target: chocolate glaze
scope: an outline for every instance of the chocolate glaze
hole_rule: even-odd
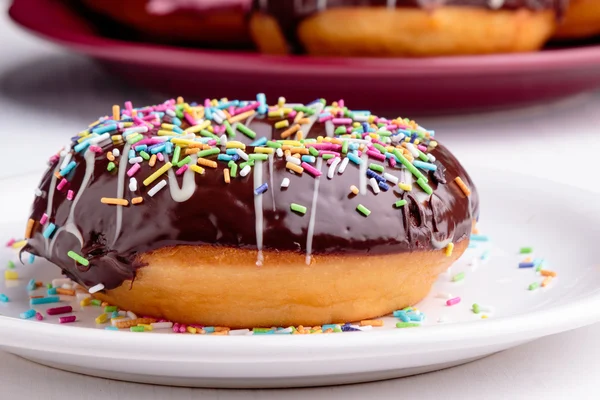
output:
[[[391,0],[303,0],[299,2],[295,0],[254,0],[254,10],[270,14],[276,18],[284,35],[290,46],[290,52],[302,53],[302,45],[297,36],[298,26],[303,20],[319,12],[329,8],[344,7],[386,7],[391,8],[418,7],[430,10],[443,6],[454,6],[477,7],[492,9],[501,9],[514,10],[524,8],[534,10],[542,10],[553,9],[558,17],[562,17],[568,6],[569,0]]]
[[[136,176],[139,182],[138,192],[130,193],[126,178],[122,194],[125,199],[141,196],[145,199],[142,204],[122,207],[122,227],[117,233],[117,206],[101,204],[100,197],[118,197],[118,167],[112,172],[107,171],[108,161],[105,154],[96,154],[92,157],[95,161],[88,166],[83,154],[73,154],[78,165],[68,178],[76,196],[76,202],[67,200],[66,191],[50,190],[52,176],[60,161],[50,165],[39,186],[44,195],[35,198],[31,214],[32,219],[39,221],[48,206],[50,194],[54,193],[49,220],[59,228],[49,242],[42,237],[43,226],[36,222],[33,235],[24,250],[45,258],[59,266],[67,276],[88,287],[101,283],[108,289],[118,287],[126,280],[134,279],[136,270],[141,267],[137,255],[167,246],[204,244],[256,249],[253,170],[248,176],[232,179],[230,184],[224,183],[223,172],[226,164],[219,161],[217,170],[207,168],[205,175],[193,174],[197,186],[190,199],[183,202],[174,201],[169,190],[174,181],[153,197],[146,195],[149,188],[142,185],[142,181],[160,166],[160,162],[152,169],[145,161]],[[441,144],[429,153],[437,158],[438,172],[427,175],[434,194],[430,197],[414,183],[412,192],[404,192],[396,186],[375,196],[369,187],[367,195],[349,195],[351,185],[359,186],[359,167],[350,163],[342,176],[336,172],[332,181],[327,178],[327,164],[323,163],[317,202],[312,251],[318,264],[318,255],[335,254],[362,256],[440,249],[440,242],[461,242],[471,233],[472,220],[478,216],[478,196],[471,179],[453,155]],[[264,225],[263,246],[265,250],[289,250],[303,254],[306,250],[307,234],[316,179],[305,173],[301,176],[294,175],[285,169],[285,159],[274,156],[272,177],[268,161],[262,161],[263,181],[269,183],[269,190],[262,195]],[[265,119],[257,117],[248,125],[257,133],[257,137],[279,138],[281,132]],[[66,255],[72,249],[91,261],[88,267],[78,265]],[[472,195],[468,199],[453,181],[459,175],[471,189]],[[327,136],[324,124],[316,123],[306,137]],[[289,209],[292,202],[308,206],[308,212],[303,217]],[[355,210],[359,203],[371,209],[368,219]],[[403,170],[385,165],[385,171],[402,178]],[[392,204],[401,197],[409,202],[399,210]],[[292,182],[288,189],[280,189],[280,183],[285,176]],[[91,173],[88,186],[81,187],[87,171]],[[250,144],[251,140],[239,134],[237,140]],[[82,234],[83,247],[73,231]],[[127,153],[116,162],[127,163]],[[183,179],[179,175],[175,180],[180,187]],[[66,224],[72,212],[72,228]],[[109,145],[102,148],[108,152],[113,146]]]

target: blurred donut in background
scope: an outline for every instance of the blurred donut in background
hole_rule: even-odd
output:
[[[204,0],[198,1],[186,0],[82,0],[85,6],[95,12],[107,17],[116,22],[123,25],[140,34],[143,39],[157,43],[174,44],[198,44],[213,48],[243,48],[252,46],[248,31],[246,17],[249,7],[245,6],[248,1],[232,0]]]
[[[600,1],[596,0],[571,0],[563,22],[559,26],[557,31],[555,37],[559,39],[571,39],[582,38],[600,35]]]
[[[271,54],[304,53],[323,56],[409,56],[415,57],[522,52],[539,50],[554,33],[557,19],[566,9],[566,0],[328,0],[256,0],[250,26],[253,38],[260,51]]]

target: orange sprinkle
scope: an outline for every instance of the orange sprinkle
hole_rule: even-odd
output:
[[[128,206],[129,202],[128,201],[124,199],[114,198],[108,198],[104,197],[100,199],[103,204],[114,205]]]
[[[66,289],[60,288],[56,288],[56,293],[60,295],[76,296],[75,295],[75,290]]]
[[[287,162],[286,164],[286,168],[291,170],[299,174],[302,174],[304,169],[302,167],[290,162]]]
[[[103,307],[109,306],[111,305],[107,302],[102,302],[101,305]]]
[[[250,111],[245,112],[232,117],[228,119],[228,122],[231,124],[237,122],[239,122],[250,117],[251,116],[255,114],[255,112],[254,110],[250,110]]]
[[[226,327],[214,327],[214,332],[227,332],[231,329],[230,328]]]
[[[557,276],[556,272],[548,270],[541,270],[540,272],[542,276],[549,277],[555,277]]]
[[[379,327],[383,326],[384,324],[383,320],[363,320],[361,321],[360,322],[360,326],[365,326],[369,325]]]
[[[33,219],[29,219],[27,223],[25,234],[25,239],[27,239],[31,238],[34,225],[35,221]]]
[[[120,107],[117,105],[113,105],[112,110],[113,115],[113,119],[116,121],[119,121],[120,119]]]
[[[62,177],[57,170],[54,174],[55,177],[60,180],[61,178],[62,180]]]
[[[38,287],[38,288],[43,286],[44,285],[43,282],[39,281],[36,282],[36,287]]]
[[[30,299],[41,298],[45,297],[41,295],[36,295],[34,296],[29,296]]]
[[[541,285],[542,287],[546,287],[547,286],[551,283],[553,278],[551,276],[547,276],[543,281]]]
[[[462,180],[460,177],[456,177],[454,181],[459,187],[462,191],[467,197],[470,196],[471,192],[470,190]]]
[[[298,122],[297,123],[302,125],[304,124],[308,124],[310,123],[310,119],[308,118],[303,118],[294,122]]]
[[[294,125],[283,132],[282,131],[281,137],[282,139],[286,139],[287,138],[301,129],[299,124],[296,124]]]
[[[184,101],[183,97],[179,96],[178,98],[177,96],[176,102],[177,100],[177,104],[183,104],[184,102]]]
[[[224,172],[224,179],[225,183],[229,184],[230,182],[230,175],[229,168],[225,168],[223,172]]]
[[[115,158],[112,152],[113,151],[109,151],[108,153],[107,151],[107,156],[108,160],[113,161],[115,160]]]
[[[298,147],[294,147],[290,149],[291,153],[294,154],[308,155],[309,154],[309,150],[306,148]]]
[[[217,164],[215,161],[204,159],[206,158],[198,158],[197,163],[198,164],[207,167],[213,168],[217,168]]]
[[[137,326],[139,324],[150,324],[156,322],[156,319],[150,318],[137,318],[137,319],[125,321],[116,322],[115,325],[118,329],[129,328],[133,326]]]
[[[157,159],[157,155],[155,154],[153,154],[150,159],[149,162],[150,167],[154,167],[156,163]]]
[[[298,153],[296,153],[291,156],[298,159],[301,159],[301,155]]]
[[[211,334],[213,335],[224,336],[228,335],[228,331],[215,331]]]
[[[303,140],[303,133],[301,130],[297,132],[296,136],[296,140],[301,141],[299,140]]]
[[[333,333],[333,329],[331,328],[329,328],[327,329],[322,333],[328,334],[326,333]]]
[[[196,154],[200,151],[200,148],[187,148],[185,151],[185,155],[189,155]]]
[[[528,263],[532,262],[532,258],[530,257],[526,257],[523,261],[523,262]]]
[[[351,192],[355,195],[357,195],[359,192],[359,188],[354,185],[353,184],[350,188]]]
[[[131,203],[135,205],[138,204],[142,203],[143,202],[143,198],[141,197],[136,197],[131,200]]]
[[[304,115],[304,112],[300,111],[299,111],[295,117],[293,122],[296,123],[298,123],[302,118],[303,120]]]
[[[289,150],[290,146],[286,146],[289,148],[285,150],[284,149],[284,153],[285,157],[287,157],[291,156],[291,151]]]

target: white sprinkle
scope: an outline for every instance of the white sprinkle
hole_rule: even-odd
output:
[[[227,142],[227,137],[224,133],[220,138],[220,145],[222,146],[226,146]]]
[[[384,176],[386,180],[393,183],[394,185],[398,184],[399,180],[399,178],[389,173],[385,172],[384,172],[383,176]]]
[[[127,315],[127,311],[121,310],[118,311],[119,316],[121,316],[126,317]]]
[[[52,286],[55,288],[60,287],[64,284],[70,284],[72,281],[70,279],[66,278],[58,278],[52,280]]]
[[[330,166],[327,175],[328,179],[333,179],[333,178],[335,171],[336,168],[341,161],[342,160],[338,157],[336,157]]]
[[[69,284],[70,283],[66,283],[62,285],[61,288],[64,289],[70,290],[73,289],[73,285]]]
[[[284,153],[282,149],[281,148],[277,148],[276,150],[276,154],[279,158],[283,157]]]
[[[43,192],[38,188],[36,188],[35,193],[35,194],[37,197],[41,197],[43,194]]]
[[[367,142],[370,142],[368,143],[372,142],[372,138],[369,136],[365,136],[364,140]]]
[[[369,181],[369,183],[372,189],[375,194],[379,194],[380,192],[380,188],[379,188],[377,180],[374,178],[370,178]]]
[[[129,183],[129,188],[131,192],[133,192],[137,191],[138,186],[137,179],[133,177],[131,177]]]
[[[100,142],[110,138],[110,135],[107,131],[106,133],[99,135],[90,139],[89,138],[90,145],[94,145],[100,143]]]
[[[130,159],[129,158],[129,163],[133,165],[134,164],[138,163],[142,163],[144,161],[142,157],[135,157]]]
[[[369,118],[369,115],[362,115],[358,114],[360,115],[354,115],[353,119],[357,122],[367,122]]]
[[[60,169],[65,169],[70,162],[72,157],[72,154],[70,153],[68,153],[63,160],[63,161],[61,164]],[[62,152],[61,153],[62,155]]]
[[[137,319],[137,318],[136,314],[131,311],[127,311],[126,314],[127,317],[131,319]]]
[[[364,325],[366,326],[356,326],[356,329],[359,329],[361,331],[368,331],[373,329],[373,326],[369,325]]]
[[[90,298],[92,296],[88,293],[78,292],[76,293],[76,297],[78,300],[82,300],[86,298]]]
[[[435,296],[436,298],[445,299],[450,299],[454,297],[449,293],[441,292],[440,292]]]
[[[289,177],[288,179],[287,177],[283,179],[281,183],[281,188],[285,188],[289,187],[290,183]]]
[[[288,328],[277,330],[273,333],[278,334],[284,334],[291,333],[293,331],[291,327],[288,327]]]
[[[160,182],[156,184],[153,188],[148,191],[148,195],[151,197],[152,197],[167,185],[167,184],[166,180],[161,180]]]
[[[249,333],[253,333],[248,329],[239,329],[237,330],[231,330],[227,333],[231,336],[241,336],[246,335]]]
[[[118,148],[114,148],[112,152],[114,157],[116,158],[120,156],[120,150]]]
[[[250,173],[251,169],[250,165],[246,165],[240,172],[240,175],[243,177],[247,176]]]
[[[172,328],[173,324],[172,322],[157,322],[149,324],[152,326],[153,330],[162,329],[168,329]]]
[[[104,289],[104,285],[101,283],[98,284],[92,287],[88,290],[90,294],[92,294],[100,291]]]
[[[427,156],[431,163],[435,162],[436,160],[435,156],[431,155],[433,154],[428,153]]]
[[[295,157],[291,156],[287,156],[286,159],[287,162],[290,162],[296,165],[301,165],[301,160]]]
[[[448,318],[445,316],[440,316],[437,321],[439,323],[443,323],[448,322]]]
[[[219,124],[222,124],[224,120],[225,119],[218,114],[219,113],[215,113],[217,112],[213,113],[213,120]]]
[[[343,174],[349,162],[349,160],[346,156],[341,162],[340,166],[338,170],[338,174]]]
[[[392,136],[391,141],[396,144],[403,140],[405,137],[405,135],[401,133],[400,134]]]
[[[164,112],[167,112],[165,113],[171,117],[176,117],[176,113],[172,109],[168,109]]]
[[[405,143],[406,147],[413,156],[413,157],[417,158],[419,157],[419,153],[418,151],[412,143]]]
[[[239,157],[245,161],[246,161],[250,158],[249,157],[242,149],[236,149],[236,153]]]
[[[123,137],[125,137],[125,138],[131,134],[136,133],[144,133],[148,132],[148,127],[146,126],[138,126],[134,127],[128,128],[123,131]]]

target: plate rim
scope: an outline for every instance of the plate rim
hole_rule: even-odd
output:
[[[201,64],[194,64],[194,69],[211,69],[218,68],[227,71],[246,71],[244,63],[250,61],[260,64],[261,73],[284,75],[312,75],[316,73],[322,76],[370,76],[376,67],[378,75],[385,76],[446,76],[461,75],[466,73],[482,75],[500,73],[505,74],[529,72],[538,72],[542,63],[546,71],[591,67],[600,63],[600,44],[588,46],[523,53],[514,53],[471,56],[459,56],[420,58],[344,58],[297,56],[274,56],[248,52],[208,50],[134,42],[106,38],[90,33],[68,31],[50,24],[39,26],[27,8],[48,0],[14,0],[9,10],[9,15],[14,22],[45,39],[95,57],[129,63],[138,63],[150,62],[154,65],[166,65],[190,68],[193,58],[201,59],[211,67],[205,67]],[[128,58],[123,54],[133,50],[137,53],[135,59]],[[63,3],[57,2],[55,7],[68,7]],[[157,52],[164,55],[156,58]],[[174,57],[164,57],[165,53]]]

